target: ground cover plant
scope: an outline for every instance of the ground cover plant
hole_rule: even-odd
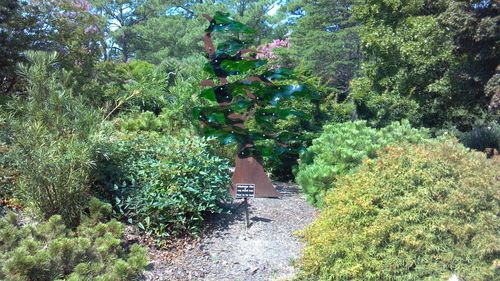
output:
[[[489,161],[483,153],[472,152],[453,140],[441,142],[435,141],[426,144],[393,146],[386,148],[376,160],[366,160],[357,172],[339,179],[336,188],[327,193],[322,212],[315,222],[302,232],[307,245],[299,264],[303,272],[299,280],[446,280],[455,274],[462,280],[496,280],[499,275],[498,259],[500,251],[498,234],[500,227],[497,221],[500,208],[499,178],[500,163],[498,158]]]

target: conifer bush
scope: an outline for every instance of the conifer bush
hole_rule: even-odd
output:
[[[95,199],[90,202],[90,215],[82,218],[82,224],[74,230],[66,228],[60,215],[51,216],[48,221],[36,224],[22,225],[17,215],[13,213],[8,214],[0,220],[0,280],[50,281],[57,280],[84,280],[119,281],[138,280],[147,264],[145,250],[135,243],[129,247],[123,244],[124,232],[124,226],[115,220],[107,221],[111,213],[111,206]]]
[[[74,77],[72,73],[59,68],[56,53],[27,52],[28,63],[19,66],[19,73],[25,78],[26,92],[17,96],[6,105],[2,113],[6,117],[10,144],[8,157],[11,161],[8,167],[17,170],[15,196],[21,199],[25,206],[33,207],[47,219],[56,214],[60,215],[65,223],[71,227],[78,225],[81,212],[86,208],[90,197],[91,174],[95,166],[95,160],[99,145],[104,139],[105,126],[99,111],[88,107],[83,99],[73,91]]]
[[[335,182],[337,177],[347,174],[355,170],[361,164],[364,159],[369,158],[374,159],[377,155],[377,151],[386,146],[404,141],[413,143],[417,143],[429,137],[426,129],[416,129],[411,127],[408,121],[395,122],[385,128],[379,129],[372,128],[367,125],[366,121],[357,121],[355,122],[336,123],[325,126],[323,132],[317,139],[313,140],[313,144],[301,158],[296,179],[306,195],[309,202],[319,206],[321,205],[323,194],[336,186]]]
[[[461,280],[476,281],[498,280],[500,272],[500,225],[498,215],[500,211],[500,159],[487,159],[484,154],[470,151],[453,139],[443,142],[433,141],[426,144],[388,147],[376,160],[365,160],[363,165],[354,173],[340,178],[334,189],[327,193],[323,210],[315,222],[302,232],[307,243],[304,254],[299,263],[302,270],[299,280],[392,280],[396,281],[429,280],[447,280],[455,273]]]

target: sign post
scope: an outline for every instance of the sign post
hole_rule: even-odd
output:
[[[253,198],[255,197],[255,184],[236,184],[236,199],[240,199]]]
[[[244,199],[243,203],[245,210],[245,219],[247,229],[250,225],[249,216],[249,207],[248,198],[254,198],[255,196],[255,184],[236,184],[236,191],[235,198],[238,199]]]

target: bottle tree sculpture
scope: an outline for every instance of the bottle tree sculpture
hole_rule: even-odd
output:
[[[301,118],[312,118],[303,112],[286,107],[286,100],[295,99],[311,100],[315,95],[306,87],[296,81],[291,70],[283,68],[274,68],[268,65],[266,60],[256,59],[257,51],[245,48],[255,32],[247,26],[231,18],[228,14],[218,12],[213,16],[203,15],[211,23],[205,31],[204,42],[209,61],[204,68],[209,74],[211,79],[202,81],[203,86],[208,87],[199,94],[213,105],[204,107],[198,107],[194,109],[193,114],[204,135],[217,137],[223,144],[238,143],[238,149],[232,183],[231,194],[236,197],[236,186],[245,184],[254,185],[254,197],[280,197],[279,193],[275,190],[262,165],[263,157],[273,158],[281,154],[304,149],[303,144],[304,140],[302,136],[293,132],[276,130],[274,124],[279,120],[294,116]],[[212,36],[213,33],[222,33],[225,39],[215,46]]]

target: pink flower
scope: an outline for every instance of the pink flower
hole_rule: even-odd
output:
[[[79,9],[86,10],[84,11],[89,11],[91,7],[90,3],[86,0],[77,0],[75,4],[75,7]]]
[[[84,29],[84,34],[89,34],[98,32],[98,27],[94,25],[87,27]]]
[[[290,39],[286,38],[284,40],[278,39],[277,39],[270,43],[258,47],[259,54],[258,52],[257,57],[259,59],[267,59],[272,60],[277,59],[277,57],[274,53],[273,50],[277,48],[289,48],[290,44],[289,45],[289,40]]]

